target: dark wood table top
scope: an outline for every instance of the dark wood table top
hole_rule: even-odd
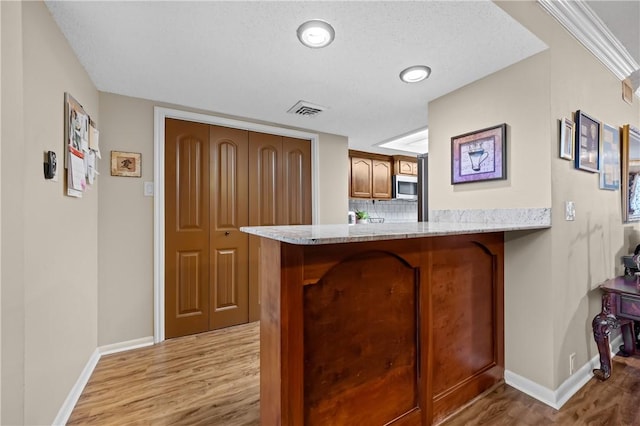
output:
[[[603,283],[598,287],[604,291],[627,294],[638,296],[640,296],[640,276],[624,276],[619,276],[608,280]]]

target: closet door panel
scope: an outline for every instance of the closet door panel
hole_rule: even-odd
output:
[[[282,159],[282,137],[258,132],[249,132],[249,226],[271,226],[280,224],[280,219],[279,207],[282,203],[282,173],[281,169]],[[249,253],[250,321],[260,320],[260,288],[258,267],[259,251],[259,238],[250,235],[249,242]]]
[[[312,215],[311,208],[312,204],[311,189],[311,148],[309,140],[296,139],[287,137],[283,137],[283,147],[282,151],[283,165],[282,195],[283,199],[281,211],[280,224],[285,225],[300,225],[312,223]]]
[[[165,127],[165,334],[168,338],[208,331],[209,325],[209,270],[208,266],[209,248],[209,125],[167,119]]]
[[[248,235],[240,231],[240,227],[248,225],[248,177],[247,173],[248,151],[248,131],[215,126],[211,126],[210,135],[210,196],[211,230],[210,236],[211,250],[210,262],[211,292],[210,315],[210,330],[248,322],[249,303],[248,298],[248,253]]]

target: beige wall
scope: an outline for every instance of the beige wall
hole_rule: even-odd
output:
[[[97,258],[98,184],[86,193],[82,200],[63,196],[63,178],[56,183],[45,180],[43,176],[43,152],[53,150],[63,159],[63,121],[64,91],[70,92],[98,122],[98,93],[57,27],[44,4],[40,2],[3,3],[2,23],[3,41],[12,40],[6,52],[3,44],[3,88],[11,87],[9,91],[2,90],[3,132],[2,196],[3,206],[12,206],[3,210],[2,227],[3,285],[2,289],[3,343],[2,371],[3,397],[2,424],[50,424],[97,346]]]
[[[0,424],[22,424],[24,417],[24,241],[23,198],[24,184],[18,161],[9,161],[9,159],[24,159],[24,143],[10,143],[10,141],[24,141],[23,108],[22,43],[22,6],[16,2],[1,2],[2,18],[0,29],[2,33],[2,90],[1,94],[2,112],[2,166],[0,184],[2,188],[2,205],[12,207],[3,209],[1,226],[2,230],[2,305],[0,311],[2,318],[2,416]]]
[[[429,199],[432,209],[498,208],[517,207],[548,207],[551,199],[549,154],[546,147],[539,150],[539,145],[549,137],[546,122],[549,106],[549,82],[547,54],[542,53],[512,66],[505,72],[498,72],[429,103]],[[451,137],[507,122],[507,179],[486,182],[451,185]]]
[[[153,197],[143,197],[143,181],[153,181],[153,104],[149,101],[100,93],[100,141],[103,158],[100,163],[99,224],[98,238],[99,250],[99,316],[98,327],[99,345],[121,342],[153,335]],[[140,152],[142,156],[142,179],[110,176],[109,159],[111,150]]]
[[[0,314],[0,419],[2,419],[2,367],[1,369],[2,361],[2,317]],[[0,99],[0,177],[2,174],[2,108],[2,103]],[[2,241],[2,188],[0,184],[0,241]],[[2,93],[2,55],[0,55],[0,93]],[[2,305],[2,276],[0,272],[0,308]],[[0,271],[2,270],[2,248],[0,243]],[[0,7],[0,27],[1,29],[2,17],[2,7]],[[0,47],[2,44],[2,32],[0,29]]]
[[[141,151],[143,160],[142,179],[111,177],[108,170],[108,163],[105,159],[101,162],[99,228],[99,345],[121,342],[153,335],[153,197],[143,197],[143,181],[153,181],[153,135],[154,106],[161,106],[246,121],[252,121],[226,115],[107,93],[100,93],[100,109],[102,120],[100,124],[101,148],[107,158],[110,150]],[[347,152],[347,139],[341,136],[319,133],[319,159],[320,163],[318,223],[346,222],[348,173]],[[122,235],[136,235],[123,244]]]
[[[0,182],[2,189],[2,205],[13,207],[2,212],[2,307],[0,311],[2,318],[2,415],[1,424],[22,424],[24,417],[24,247],[23,235],[24,229],[23,211],[24,203],[23,199],[24,185],[23,179],[11,178],[17,174],[22,177],[18,161],[9,161],[9,157],[24,160],[24,145],[20,143],[9,143],[9,141],[24,141],[22,77],[22,8],[19,3],[1,2],[2,12],[2,122],[2,176]]]
[[[348,199],[349,190],[348,186],[349,174],[348,145],[346,137],[327,134],[320,134],[319,149],[319,161],[320,167],[318,199],[319,205],[318,219],[317,223],[324,224],[347,223]]]
[[[558,120],[580,109],[614,126],[625,124],[640,125],[640,108],[637,97],[635,105],[629,106],[621,100],[620,82],[533,1],[525,2],[498,2],[500,6],[550,46],[548,50],[434,101],[429,104],[430,128],[430,161],[430,167],[431,209],[465,208],[552,207],[552,228],[546,231],[511,233],[506,236],[505,277],[505,352],[507,369],[552,390],[556,389],[569,377],[569,354],[577,353],[576,366],[581,366],[597,354],[591,331],[591,320],[599,310],[599,292],[593,289],[606,278],[618,273],[619,256],[632,250],[639,241],[638,225],[622,225],[619,192],[598,189],[598,175],[574,169],[573,163],[558,158]],[[451,136],[502,123],[509,124],[508,145],[508,180],[452,186],[449,173]],[[564,203],[567,199],[576,203],[577,219],[571,223],[564,220]]]

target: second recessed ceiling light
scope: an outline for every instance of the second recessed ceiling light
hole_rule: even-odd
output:
[[[297,33],[299,40],[306,46],[312,48],[321,48],[330,44],[335,39],[335,32],[332,26],[323,20],[315,19],[306,22],[299,26]]]
[[[400,78],[403,82],[410,83],[414,83],[419,82],[429,77],[431,70],[429,67],[422,65],[418,65],[416,66],[412,66],[403,70],[400,74]]]

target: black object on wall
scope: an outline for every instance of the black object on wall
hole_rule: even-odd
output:
[[[51,151],[47,151],[45,154],[44,169],[44,175],[45,179],[51,179],[55,176],[57,168],[57,160],[55,152]]]

